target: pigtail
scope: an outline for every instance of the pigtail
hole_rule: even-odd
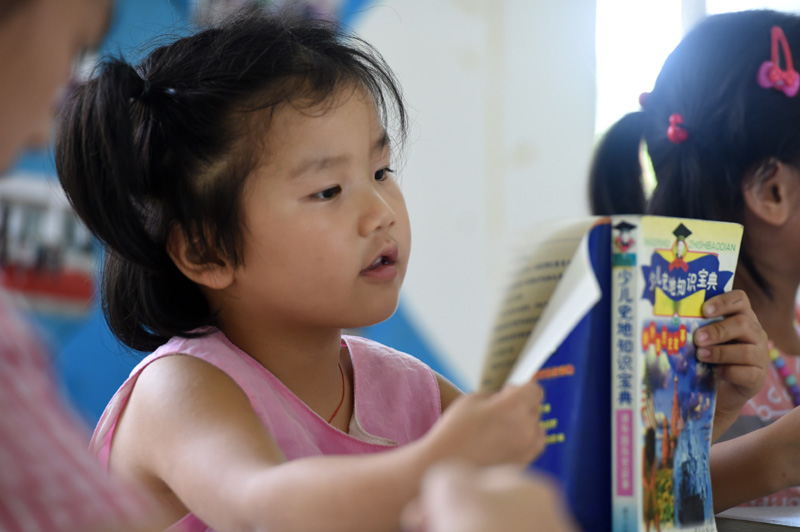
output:
[[[147,219],[147,207],[143,201],[143,169],[136,154],[130,105],[144,92],[144,83],[132,67],[123,61],[114,59],[105,64],[100,75],[85,84],[74,89],[61,111],[59,119],[60,129],[56,145],[56,167],[61,184],[75,210],[87,226],[102,242],[127,259],[148,269],[157,270],[159,266],[159,249],[148,236],[144,224]]]
[[[716,197],[714,196],[715,186],[725,172],[725,168],[705,169],[696,145],[675,145],[666,140],[662,140],[656,149],[650,151],[658,179],[658,185],[654,190],[647,209],[648,214],[703,219],[721,219],[717,214],[714,205],[720,196],[726,195],[727,190],[717,186]],[[709,147],[706,153],[713,149]]]
[[[599,215],[643,213],[645,208],[645,197],[642,185],[642,172],[639,157],[639,151],[643,130],[643,112],[633,112],[626,115],[610,128],[601,141],[595,152],[591,167],[589,179],[589,200],[592,213]]]
[[[130,65],[121,60],[113,59],[105,64],[97,77],[72,91],[60,113],[56,150],[56,163],[59,179],[74,209],[88,227],[105,245],[102,291],[103,310],[110,328],[121,341],[136,350],[152,350],[165,342],[177,331],[190,331],[211,321],[208,305],[197,288],[178,271],[166,252],[166,217],[157,178],[152,171],[163,156],[163,138],[152,138],[161,131],[147,117],[153,97],[149,86]]]

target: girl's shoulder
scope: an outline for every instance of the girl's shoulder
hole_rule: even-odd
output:
[[[194,331],[198,336],[185,337],[177,336],[173,337],[139,362],[130,373],[130,378],[136,378],[148,367],[152,365],[157,361],[175,355],[184,355],[188,358],[204,360],[221,369],[227,373],[228,371],[224,366],[233,364],[253,362],[251,358],[232,343],[219,329],[209,327]],[[179,361],[184,357],[179,357],[177,362],[173,360],[170,364],[190,364],[194,366],[193,362]],[[164,364],[158,363],[159,368]]]
[[[185,404],[186,392],[201,388],[207,397],[212,395],[229,396],[238,388],[232,379],[222,371],[210,360],[225,347],[217,331],[209,331],[208,335],[196,338],[174,337],[143,359],[135,366],[126,380],[118,389],[107,405],[95,429],[90,447],[103,461],[107,461],[107,455],[116,425],[123,412],[130,410],[131,404],[142,405],[147,410],[165,413],[175,404]]]
[[[393,366],[399,369],[406,369],[424,372],[432,372],[431,368],[418,358],[366,337],[350,335],[343,335],[342,341],[347,347],[355,364],[356,363],[384,366]]]
[[[377,342],[363,337],[344,335],[343,341],[349,350],[354,369],[356,401],[359,409],[369,407],[381,412],[396,410],[397,405],[404,405],[406,411],[414,413],[408,421],[416,425],[419,433],[424,433],[440,416],[442,409],[442,402],[437,374],[425,363],[413,356]],[[385,432],[388,428],[375,426],[375,433]],[[373,416],[372,420],[387,419],[381,416]],[[362,412],[365,418],[370,417],[367,412]]]

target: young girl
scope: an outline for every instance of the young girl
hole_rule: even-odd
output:
[[[95,432],[92,446],[112,473],[142,488],[157,499],[168,516],[160,525],[173,530],[396,530],[403,506],[416,494],[422,473],[435,461],[452,455],[478,465],[530,462],[545,442],[537,422],[541,390],[534,382],[493,396],[472,396],[456,401],[459,391],[414,358],[361,338],[342,336],[342,329],[362,327],[387,319],[395,309],[410,252],[409,219],[393,169],[392,152],[403,136],[406,118],[399,88],[381,58],[362,42],[342,35],[329,23],[253,13],[155,50],[136,69],[119,60],[107,62],[97,77],[73,91],[62,114],[57,153],[59,177],[80,215],[107,246],[103,286],[104,306],[110,326],[120,339],[137,350],[157,350],[141,363],[110,403]],[[400,135],[390,137],[392,123]]]
[[[770,11],[752,11],[711,16],[689,32],[666,61],[651,93],[642,96],[642,110],[623,117],[608,133],[596,152],[590,183],[592,206],[596,213],[640,212],[740,222],[746,227],[734,286],[746,293],[769,338],[771,363],[763,389],[749,401],[728,437],[763,426],[790,412],[788,418],[742,438],[715,445],[712,449],[712,469],[715,506],[717,510],[761,496],[757,504],[790,505],[800,504],[800,490],[793,488],[764,498],[772,492],[800,484],[800,426],[797,419],[800,394],[796,379],[800,372],[800,349],[795,298],[800,282],[800,96],[796,94],[800,77],[793,66],[793,53],[800,51],[800,16]],[[658,184],[648,198],[643,190],[638,147],[644,139]]]
[[[367,340],[342,335],[342,329],[366,326],[388,318],[395,309],[409,256],[409,220],[392,167],[392,151],[402,139],[406,121],[399,87],[379,56],[361,41],[341,34],[329,24],[253,13],[155,50],[137,67],[111,60],[92,81],[74,90],[62,115],[56,157],[60,177],[77,211],[107,246],[103,298],[108,321],[119,338],[136,350],[155,349],[135,370],[111,402],[97,427],[92,446],[113,473],[138,485],[159,500],[172,530],[397,530],[403,506],[417,494],[422,473],[435,461],[451,456],[476,466],[530,462],[541,450],[545,439],[537,424],[541,390],[534,382],[489,396],[473,395],[457,399],[459,391],[413,358]],[[750,309],[722,297],[716,311],[740,315]],[[730,341],[726,331],[712,330],[708,345]]]

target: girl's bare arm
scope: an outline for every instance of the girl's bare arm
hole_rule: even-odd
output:
[[[426,436],[409,445],[378,454],[354,456],[324,456],[288,461],[254,412],[244,394],[228,376],[204,361],[184,356],[171,356],[158,360],[142,372],[117,430],[112,451],[112,469],[139,472],[151,483],[164,482],[194,514],[214,528],[224,530],[324,530],[363,531],[397,530],[402,509],[418,493],[421,476],[430,465],[446,457],[458,457],[476,465],[500,463],[528,463],[542,448],[544,436],[538,426],[538,408],[542,393],[536,384],[510,388],[491,396],[468,395],[453,401],[446,414]]]

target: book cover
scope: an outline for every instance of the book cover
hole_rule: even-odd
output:
[[[611,395],[613,532],[626,532],[670,529],[715,532],[710,475],[708,466],[716,391],[713,368],[696,360],[692,336],[697,329],[710,321],[703,318],[701,309],[704,301],[731,288],[742,232],[739,224],[649,216],[612,216],[611,343],[612,390]]]
[[[703,301],[731,287],[741,236],[741,225],[648,216],[607,218],[594,217],[551,222],[522,237],[511,255],[509,284],[499,307],[481,377],[480,390],[490,391],[536,378],[545,391],[540,420],[547,432],[548,446],[531,467],[554,476],[563,490],[569,507],[583,531],[688,530],[714,531],[708,460],[715,397],[713,372],[695,360],[691,334],[707,321],[699,317]],[[632,226],[623,232],[618,226],[623,222]]]

